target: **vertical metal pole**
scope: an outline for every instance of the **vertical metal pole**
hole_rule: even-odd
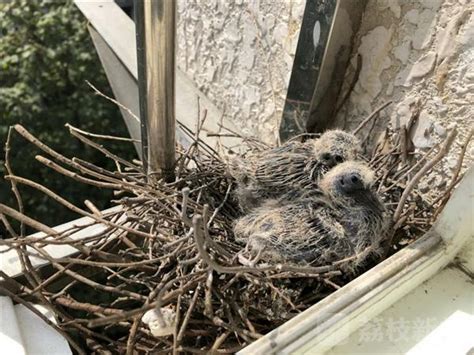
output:
[[[146,75],[145,44],[144,8],[144,2],[140,0],[134,0],[134,19],[136,31],[137,68],[137,74],[139,94],[140,127],[141,139],[141,156],[143,167],[148,172],[148,135],[147,122],[146,87],[147,89],[146,80]]]
[[[135,2],[136,10],[137,46],[138,73],[140,104],[140,115],[142,123],[142,142],[144,162],[149,177],[158,175],[164,177],[168,182],[174,178],[175,151],[175,36],[176,14],[176,0],[139,0]]]

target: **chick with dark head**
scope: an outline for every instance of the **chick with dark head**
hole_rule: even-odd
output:
[[[349,160],[355,159],[360,150],[359,140],[352,134],[339,130],[331,130],[326,132],[318,139],[310,140],[303,143],[293,141],[272,149],[267,150],[248,156],[244,159],[240,158],[231,161],[230,172],[236,178],[238,186],[236,194],[243,211],[248,211],[260,205],[263,200],[280,197],[284,195],[298,197],[300,192],[314,187],[324,175],[328,171],[335,166]]]
[[[283,205],[281,200],[270,200],[237,221],[234,228],[236,240],[247,243],[251,250],[255,250],[267,261],[312,265],[325,265],[348,258],[352,260],[344,265],[347,270],[354,271],[370,254],[379,252],[384,234],[386,222],[384,206],[373,188],[374,174],[365,164],[353,161],[347,161],[331,169],[320,181],[318,193],[310,194]]]

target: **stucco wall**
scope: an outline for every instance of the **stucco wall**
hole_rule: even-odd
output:
[[[357,54],[362,54],[362,68],[359,79],[349,99],[336,118],[337,125],[351,129],[382,103],[392,99],[393,104],[383,112],[374,131],[373,138],[390,123],[397,125],[408,120],[410,104],[420,99],[423,107],[413,140],[417,149],[427,149],[446,137],[450,125],[457,125],[459,132],[453,151],[439,170],[444,174],[451,175],[462,142],[473,125],[474,73],[474,29],[473,6],[469,0],[369,0],[358,34],[355,39],[351,63],[346,73],[347,81],[351,82]],[[178,64],[198,86],[245,134],[257,136],[271,143],[275,143],[304,8],[303,0],[237,0],[233,1],[215,0],[180,0],[178,8],[179,17],[178,32]],[[474,146],[467,150],[465,168],[471,163],[474,157]],[[440,178],[431,177],[425,181],[427,186],[441,182]]]
[[[340,112],[337,120],[339,125],[345,124],[348,129],[354,128],[358,123],[376,108],[388,100],[392,100],[393,104],[383,112],[378,122],[375,132],[379,132],[389,124],[398,125],[405,123],[410,116],[409,106],[419,99],[423,108],[412,140],[418,150],[429,148],[445,138],[449,128],[456,125],[459,133],[452,152],[437,171],[443,175],[450,175],[455,167],[460,146],[473,126],[474,78],[474,30],[473,3],[467,0],[425,0],[421,1],[393,0],[369,0],[359,33],[356,39],[351,64],[347,72],[354,72],[356,53],[362,54],[362,67],[359,79],[347,103]],[[445,184],[438,173],[424,179],[424,186],[429,187]],[[474,157],[474,143],[467,152],[464,168],[470,166]]]
[[[178,47],[177,64],[196,84],[201,91],[230,119],[247,135],[257,136],[269,143],[275,143],[298,37],[304,6],[304,0],[178,0]]]

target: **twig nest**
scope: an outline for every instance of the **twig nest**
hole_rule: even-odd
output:
[[[86,263],[100,278],[71,278],[65,288],[52,297],[44,278],[31,299],[20,296],[23,301],[48,302],[48,306],[61,309],[65,317],[96,327],[103,327],[106,334],[92,334],[84,327],[72,333],[66,323],[59,324],[61,330],[71,335],[70,342],[76,353],[123,353],[123,336],[128,333],[128,347],[155,353],[177,353],[184,345],[186,353],[236,353],[260,335],[267,333],[330,294],[379,261],[378,246],[383,246],[388,254],[398,250],[430,229],[461,177],[464,157],[474,130],[470,133],[463,144],[453,177],[442,195],[432,189],[426,199],[415,187],[421,178],[436,172],[433,168],[448,151],[456,131],[450,131],[438,151],[434,149],[413,158],[407,134],[417,121],[421,109],[416,105],[404,129],[387,128],[373,153],[365,158],[376,175],[375,179],[360,166],[346,171],[348,158],[340,162],[338,149],[348,145],[330,144],[316,151],[314,145],[317,141],[277,147],[270,156],[267,146],[252,139],[244,140],[250,155],[260,159],[255,165],[245,155],[231,179],[226,172],[226,166],[217,152],[198,139],[199,134],[184,130],[193,142],[193,149],[177,148],[176,182],[166,183],[160,179],[147,179],[142,163],[128,162],[88,138],[96,136],[70,127],[73,136],[115,161],[116,170],[111,171],[80,159],[70,159],[51,149],[17,124],[13,129],[55,161],[38,157],[41,163],[78,182],[119,192],[113,201],[121,207],[98,216],[97,209],[89,203],[91,223],[78,225],[74,232],[94,237],[94,247],[104,252],[94,254]],[[0,203],[1,222],[7,230],[15,228],[3,215],[57,238],[16,237],[2,240],[2,244],[30,262],[25,264],[29,272],[34,256],[27,252],[33,248],[53,247],[58,237],[79,252],[67,265],[71,266],[91,255],[87,240],[70,240],[71,230],[56,231],[12,208]],[[66,207],[82,211],[39,183],[17,176],[8,171],[10,181],[35,188]],[[231,198],[235,186],[252,193],[252,209],[243,217],[237,199]],[[127,322],[131,311],[143,312],[150,299],[159,305],[142,316],[143,322]],[[386,240],[379,226],[383,223],[385,207],[390,218]],[[305,162],[323,159],[328,152],[330,160],[325,169]],[[42,253],[56,271],[65,269],[50,254]],[[305,191],[306,184],[290,182],[302,176],[311,181],[310,192]],[[257,181],[256,168],[263,155],[264,168],[257,176],[264,182]],[[179,341],[170,341],[179,323]],[[119,238],[118,230],[128,233],[132,239]],[[287,157],[303,155],[301,164]],[[186,312],[181,323],[177,305]],[[36,288],[36,284],[25,279],[25,287]],[[91,310],[78,319],[77,310]],[[202,264],[210,266],[207,278]],[[98,283],[110,291],[96,290]],[[101,234],[89,231],[91,227],[99,229]],[[379,190],[385,206],[378,201]],[[241,233],[231,230],[238,225]],[[10,167],[7,153],[5,166]],[[369,258],[365,251],[375,252]],[[243,266],[237,266],[235,255]],[[13,230],[10,235],[22,234]],[[122,330],[115,329],[119,322]]]
[[[144,314],[142,318],[142,322],[146,324],[149,328],[152,334],[156,337],[160,337],[167,336],[173,334],[175,328],[176,318],[176,312],[169,308],[160,308],[161,318],[158,309],[153,309],[148,311]]]

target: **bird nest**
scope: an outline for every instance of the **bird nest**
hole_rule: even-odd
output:
[[[28,303],[41,303],[54,312],[57,323],[47,322],[65,336],[77,353],[234,353],[343,286],[357,276],[343,272],[347,259],[317,267],[261,263],[243,265],[237,257],[245,247],[234,240],[233,223],[241,214],[234,194],[235,182],[229,174],[225,159],[185,126],[180,127],[193,143],[188,148],[178,147],[175,179],[171,182],[147,177],[140,162],[124,160],[96,141],[118,138],[94,135],[69,126],[70,133],[87,146],[96,149],[115,162],[117,170],[111,171],[77,158],[68,158],[39,141],[24,128],[18,125],[10,129],[10,136],[15,131],[46,154],[35,158],[57,172],[80,183],[113,190],[116,198],[113,202],[117,207],[101,212],[88,200],[86,210],[71,203],[39,183],[14,175],[9,166],[7,141],[6,157],[7,175],[19,203],[17,210],[0,204],[0,218],[13,238],[0,241],[7,251],[13,249],[18,253],[23,270],[23,279],[14,279],[1,272],[5,282],[1,291],[45,318]],[[447,153],[456,135],[452,130],[445,141],[427,152],[414,154],[409,141],[409,133],[418,118],[419,109],[415,108],[407,125],[399,129],[387,129],[372,152],[364,157],[377,174],[376,186],[392,218],[390,231],[386,238],[387,256],[423,235],[430,227],[461,177],[460,171],[467,141],[464,146],[453,178],[439,198],[430,200],[417,190],[417,184]],[[79,215],[89,217],[89,223],[74,226],[62,231],[55,230],[25,215],[22,209],[22,198],[16,186],[21,184],[35,188]],[[45,234],[41,236],[25,236],[14,230],[9,220],[15,220]],[[68,245],[76,251],[68,257],[54,258],[46,246]],[[242,139],[242,146],[250,150],[264,149],[265,145],[256,140],[241,137],[232,132],[225,132]],[[32,266],[40,259],[51,265],[48,273]],[[382,259],[374,259],[359,270],[359,275]],[[73,236],[86,229],[92,231],[85,238],[77,239]]]

